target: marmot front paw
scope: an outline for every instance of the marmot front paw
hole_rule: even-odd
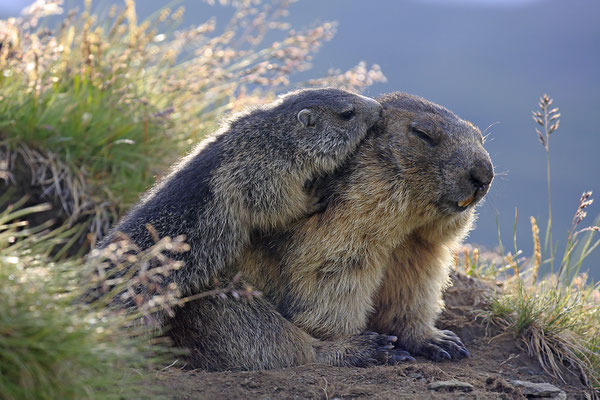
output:
[[[351,336],[349,340],[350,345],[347,351],[347,361],[351,366],[362,367],[367,367],[375,365],[379,365],[392,364],[394,357],[394,344],[397,340],[396,336],[385,335],[374,332],[367,332]]]
[[[307,180],[304,185],[304,189],[307,195],[308,204],[307,205],[307,212],[308,216],[325,211],[328,205],[328,197],[327,199],[328,189],[327,185],[328,181],[326,176],[320,176],[311,180]]]
[[[415,361],[415,358],[411,356],[411,354],[407,351],[406,350],[399,347],[395,347],[391,353],[392,357],[388,363],[388,364],[393,365],[404,362],[411,362]]]
[[[433,336],[426,340],[420,347],[416,354],[422,355],[434,361],[453,360],[458,360],[464,358],[470,357],[470,353],[457,335],[451,331],[447,330],[436,330]]]

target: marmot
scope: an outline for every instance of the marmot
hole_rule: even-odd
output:
[[[159,237],[185,235],[191,251],[172,256],[185,262],[184,267],[171,275],[183,296],[193,294],[210,285],[217,274],[236,259],[247,242],[252,231],[282,228],[293,221],[311,215],[320,204],[306,186],[322,174],[333,171],[355,150],[368,131],[380,118],[382,106],[373,99],[336,88],[320,88],[295,91],[280,97],[272,103],[238,114],[225,123],[215,135],[205,140],[180,162],[174,166],[169,174],[143,197],[100,244],[100,249],[118,239],[117,232],[125,233],[141,250],[154,245],[153,237],[146,227],[149,223]]]
[[[443,107],[412,95],[394,92],[378,99],[384,107],[384,121],[370,133],[354,155],[327,181],[328,205],[325,211],[291,224],[288,228],[256,233],[229,276],[238,271],[264,295],[250,301],[215,298],[192,302],[177,311],[172,326],[171,335],[179,345],[190,349],[192,366],[210,369],[263,369],[284,367],[311,362],[322,362],[334,365],[363,365],[412,359],[411,355],[422,355],[436,361],[466,357],[469,353],[454,332],[437,330],[434,325],[443,304],[441,295],[449,280],[448,275],[453,253],[472,225],[475,206],[488,191],[494,175],[490,158],[484,147],[480,130]],[[398,337],[394,349],[388,352],[390,345],[357,340],[366,329]]]

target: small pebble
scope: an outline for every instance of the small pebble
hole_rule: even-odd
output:
[[[456,380],[450,380],[448,381],[436,381],[431,383],[426,387],[430,390],[439,391],[451,391],[449,392],[457,391],[468,392],[473,391],[473,385],[469,384],[469,383]]]
[[[510,382],[520,388],[525,396],[529,398],[540,398],[566,400],[567,398],[566,393],[557,387],[548,383],[535,383],[526,381],[514,380]]]

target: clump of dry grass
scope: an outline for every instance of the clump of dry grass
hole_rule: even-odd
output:
[[[3,154],[16,155],[29,165],[35,182],[48,197],[62,207],[70,222],[87,220],[90,242],[99,238],[118,215],[133,202],[172,161],[187,151],[192,144],[214,129],[222,116],[246,107],[270,101],[276,93],[290,88],[292,74],[310,68],[310,61],[321,45],[335,35],[336,23],[326,22],[302,31],[293,30],[284,20],[291,2],[265,2],[245,0],[220,2],[236,9],[223,31],[217,31],[215,18],[190,28],[178,29],[184,10],[161,9],[150,20],[138,21],[133,0],[126,0],[124,8],[111,7],[107,17],[92,14],[89,0],[82,12],[70,10],[56,29],[37,28],[44,17],[63,13],[61,0],[39,0],[23,11],[22,17],[0,21],[0,142]],[[369,68],[362,62],[347,72],[333,71],[326,77],[309,81],[308,85],[334,85],[358,91],[385,78],[377,66]],[[271,31],[280,31],[281,40],[265,43],[265,36]],[[12,170],[3,167],[2,175],[7,182]]]
[[[600,240],[593,241],[593,233],[600,231],[600,227],[593,225],[578,230],[577,226],[583,219],[583,211],[590,203],[589,192],[582,195],[568,237],[568,243],[561,267],[564,275],[554,274],[539,275],[543,256],[539,236],[539,229],[534,218],[530,219],[534,243],[531,257],[524,257],[519,249],[514,256],[511,252],[495,251],[492,258],[488,254],[482,262],[478,251],[473,248],[465,248],[462,260],[457,260],[457,266],[462,266],[467,274],[491,280],[500,284],[488,308],[480,313],[484,320],[519,338],[527,351],[538,359],[541,366],[551,375],[564,380],[565,367],[573,373],[577,374],[596,396],[600,386],[600,284],[589,283],[587,273],[580,273],[581,262],[599,245]],[[569,254],[573,254],[578,242],[575,238],[584,232],[589,235],[578,249],[578,256],[569,262]]]
[[[563,380],[566,367],[581,378],[584,384],[598,389],[600,383],[598,346],[600,342],[598,327],[600,323],[598,293],[598,288],[585,284],[585,275],[578,279],[582,286],[575,288],[556,287],[554,281],[548,277],[535,286],[526,285],[523,281],[515,280],[505,285],[503,293],[495,298],[487,315],[487,320],[520,338],[528,353],[538,358],[540,365],[550,374]]]
[[[551,375],[563,380],[565,367],[578,375],[590,389],[590,394],[597,397],[600,389],[600,284],[588,283],[587,274],[581,272],[582,263],[600,244],[600,239],[595,239],[594,234],[600,231],[600,227],[593,225],[582,228],[578,227],[586,215],[586,210],[592,203],[591,192],[582,193],[567,236],[565,249],[559,268],[555,273],[553,263],[557,249],[552,245],[551,218],[549,144],[550,135],[557,130],[560,116],[557,108],[551,109],[552,99],[546,95],[540,97],[540,110],[533,113],[534,119],[543,129],[543,133],[535,129],[546,151],[547,157],[548,200],[549,214],[545,241],[551,244],[543,250],[540,241],[538,224],[534,217],[530,218],[533,246],[531,257],[524,257],[522,251],[518,250],[516,238],[516,216],[515,212],[514,253],[504,251],[501,240],[494,262],[482,263],[477,261],[480,257],[470,250],[464,255],[465,271],[502,282],[502,286],[491,303],[489,309],[482,312],[485,320],[519,337],[529,353],[538,358],[541,366]],[[552,265],[550,272],[540,276],[540,269],[546,262]]]
[[[157,239],[154,245],[146,251],[143,251],[127,237],[122,235],[119,240],[102,249],[93,249],[88,258],[88,265],[92,271],[90,285],[95,289],[87,293],[96,304],[106,306],[116,303],[120,305],[126,304],[136,309],[142,315],[146,317],[158,310],[165,310],[172,315],[172,307],[176,305],[180,296],[177,288],[174,283],[168,283],[168,276],[183,266],[183,262],[172,259],[171,255],[189,251],[189,245],[186,244],[183,236],[172,238],[168,237]]]
[[[91,280],[85,285],[88,289],[83,298],[99,307],[113,307],[117,309],[133,309],[136,318],[143,317],[144,321],[160,329],[160,325],[154,324],[153,313],[163,312],[171,317],[174,317],[174,307],[179,307],[190,301],[212,296],[226,297],[230,296],[237,300],[242,298],[249,299],[262,294],[242,280],[241,274],[237,274],[224,286],[215,278],[214,288],[194,295],[182,298],[178,286],[168,277],[183,266],[184,262],[170,258],[174,255],[189,251],[190,247],[185,241],[185,236],[159,238],[157,233],[151,225],[146,225],[156,243],[150,248],[143,251],[126,235],[118,233],[117,240],[104,248],[92,250],[87,258],[87,267]]]

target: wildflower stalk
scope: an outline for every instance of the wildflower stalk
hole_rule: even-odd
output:
[[[545,237],[545,251],[549,249],[551,269],[554,273],[554,256],[555,254],[552,233],[552,221],[551,198],[550,151],[549,139],[551,134],[559,128],[560,114],[557,108],[550,109],[554,99],[545,94],[539,99],[539,111],[532,111],[532,117],[543,129],[543,133],[536,127],[536,133],[546,152],[547,179],[548,199],[548,222]]]
[[[507,256],[507,260],[514,270],[515,276],[520,281],[519,261],[518,257],[519,257],[520,252],[517,245],[517,228],[518,212],[516,207],[515,209],[514,228],[513,234],[514,258],[509,252]]]
[[[567,243],[557,278],[560,278],[566,273],[565,279],[567,284],[572,284],[573,278],[578,275],[583,261],[600,243],[600,240],[592,244],[594,233],[600,231],[600,227],[593,225],[576,231],[576,229],[580,222],[586,217],[587,213],[585,209],[593,203],[592,192],[588,191],[583,193],[580,198],[579,205],[573,218],[571,227],[568,232]],[[580,252],[577,260],[573,266],[571,266],[571,256],[578,242],[577,237],[582,232],[590,232]]]

